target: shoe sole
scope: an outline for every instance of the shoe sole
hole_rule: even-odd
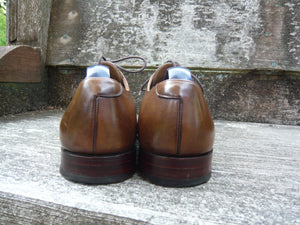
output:
[[[121,182],[133,176],[135,170],[136,150],[120,154],[101,156],[89,156],[77,154],[72,153],[62,148],[61,155],[61,161],[60,172],[64,178],[71,181],[76,182],[88,184],[105,184],[116,183]]]
[[[193,157],[179,157],[163,156],[150,153],[141,150],[139,158],[139,172],[140,176],[154,184],[162,186],[171,187],[189,187],[194,186],[205,183],[210,179],[211,175],[212,150],[202,155]]]

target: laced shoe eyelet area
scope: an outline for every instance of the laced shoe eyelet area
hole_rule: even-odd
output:
[[[191,73],[191,75],[193,79],[193,81],[197,83],[200,87],[203,93],[204,93],[204,91],[203,86],[198,77]],[[148,83],[153,75],[147,79],[142,85],[140,89],[139,96],[142,92],[146,91],[146,87]],[[174,66],[172,67],[179,67],[181,66],[180,63],[177,62],[172,60],[169,60],[165,62],[165,64],[170,63]]]
[[[129,73],[137,73],[141,72],[146,68],[147,64],[146,60],[142,57],[138,56],[130,56],[114,60],[108,60],[106,57],[102,56],[101,56],[99,60],[98,64],[102,64],[103,60],[104,61],[110,62],[116,65],[116,67],[117,67],[122,70]],[[128,60],[130,59],[136,59],[141,60],[143,61],[143,65],[140,69],[134,70],[130,70],[123,67],[117,64],[119,62],[126,61],[124,60]]]

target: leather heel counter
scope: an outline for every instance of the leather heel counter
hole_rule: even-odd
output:
[[[123,90],[122,94],[118,96],[111,97],[103,96],[97,96],[95,99],[95,108],[94,131],[94,135],[93,150],[95,154],[111,154],[128,151],[132,150],[135,141],[137,124],[136,119],[136,109],[135,104],[129,92]]]
[[[119,144],[118,147],[113,150],[111,149],[117,146],[108,143],[108,139],[103,138],[103,134],[108,133],[113,136],[111,130],[118,127],[119,127],[117,119],[123,116],[125,110],[119,110],[123,104],[127,104],[131,112],[136,110],[133,100],[128,95],[127,91],[124,91],[120,83],[110,78],[87,78],[82,81],[77,89],[75,94],[70,104],[66,110],[61,121],[60,130],[61,145],[70,151],[85,154],[110,154],[122,150],[122,144]],[[109,127],[108,124],[110,124],[110,130],[106,131]],[[134,116],[130,116],[135,118],[135,112]],[[124,103],[122,101],[128,102]]]
[[[214,136],[214,125],[207,105],[200,87],[194,83],[189,81],[173,80],[167,80],[160,83],[145,96],[145,101],[150,105],[144,106],[142,102],[139,122],[141,137],[141,144],[143,148],[154,153],[168,155],[184,155],[188,156],[193,155],[198,155],[209,151],[212,147]]]
[[[154,87],[151,91],[146,93],[141,104],[140,109],[138,124],[139,128],[139,139],[141,147],[145,150],[154,153],[159,154],[172,155],[176,154],[177,150],[177,129],[178,131],[177,123],[173,122],[178,120],[178,108],[181,102],[176,99],[161,98],[157,95]]]

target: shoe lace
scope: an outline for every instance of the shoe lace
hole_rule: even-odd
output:
[[[141,72],[146,68],[147,64],[146,60],[142,57],[138,56],[130,56],[114,60],[109,60],[107,59],[103,56],[101,56],[99,60],[98,64],[100,64],[104,61],[110,62],[114,64],[115,64],[115,66],[124,71],[130,73],[136,73]],[[129,59],[137,59],[142,60],[144,64],[140,69],[132,70],[127,69],[115,63],[121,62]]]
[[[194,81],[199,85],[203,93],[204,93],[204,91],[203,86],[198,77],[191,73],[192,76]],[[149,81],[151,79],[149,78],[142,84],[139,94],[140,96],[141,92],[145,91],[146,90],[145,87]],[[168,61],[164,63],[172,63],[174,67],[182,66],[177,62],[172,60],[168,60]]]

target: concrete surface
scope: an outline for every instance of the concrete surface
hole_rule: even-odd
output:
[[[58,172],[60,161],[60,146],[58,134],[58,126],[63,112],[51,111],[44,111],[4,117],[0,117],[0,224],[141,224],[145,223],[154,224],[300,224],[300,127],[264,124],[220,121],[215,121],[216,129],[216,138],[214,147],[212,179],[207,183],[196,187],[180,189],[176,188],[166,188],[153,185],[143,180],[137,175],[123,183],[101,186],[90,186],[70,182],[62,178]]]

